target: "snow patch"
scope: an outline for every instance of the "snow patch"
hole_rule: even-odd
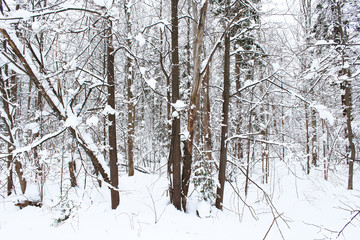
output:
[[[309,107],[315,108],[318,113],[319,113],[320,118],[326,120],[332,125],[334,124],[335,119],[331,113],[327,108],[326,106],[322,105],[318,104],[320,105],[312,105]]]
[[[173,111],[172,114],[172,118],[178,118],[179,116],[179,115],[178,111]]]
[[[171,105],[177,110],[175,111],[181,111],[186,109],[187,105],[181,100],[177,100],[176,103],[172,103]]]
[[[68,89],[67,91],[70,97],[76,96],[74,95],[77,93],[78,89],[74,90],[75,89]]]
[[[110,115],[108,114],[112,115],[116,114],[116,110],[111,107],[112,106],[106,105],[102,113],[105,115]]]
[[[152,78],[148,80],[145,80],[147,84],[148,84],[150,88],[155,89],[156,87],[157,81],[153,78]]]
[[[43,23],[40,22],[40,21],[36,21],[32,23],[31,26],[32,29],[34,33],[39,33],[43,28]]]
[[[318,40],[315,44],[316,46],[323,45],[327,45],[330,43],[325,40]]]
[[[40,127],[38,123],[34,122],[33,123],[29,123],[25,125],[25,129],[23,130],[31,130],[33,134],[35,134],[39,132],[40,131]]]
[[[94,0],[94,2],[95,4],[100,6],[105,7],[108,9],[110,9],[112,5],[113,0]]]
[[[145,76],[147,69],[144,67],[140,67],[139,69],[141,74],[144,76]]]
[[[250,80],[246,80],[244,83],[243,89],[244,88],[250,86],[254,83],[254,82]]]
[[[144,38],[143,34],[139,33],[135,38],[136,41],[138,42],[140,47],[141,47],[146,43],[146,39]]]
[[[97,126],[97,125],[99,121],[98,117],[97,116],[94,116],[90,117],[90,118],[86,120],[86,124],[90,126]]]
[[[10,17],[17,18],[21,18],[25,20],[26,20],[30,19],[33,15],[32,13],[28,11],[23,9],[21,9],[14,11],[11,15],[10,13]]]
[[[82,120],[82,118],[80,117],[75,116],[77,115],[72,114],[66,119],[65,124],[65,126],[68,127],[76,128],[77,127],[81,124]]]
[[[182,140],[188,140],[190,136],[190,134],[188,130],[186,128],[182,133],[181,131]]]

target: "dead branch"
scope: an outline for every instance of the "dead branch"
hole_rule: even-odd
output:
[[[16,203],[15,206],[16,206],[20,207],[20,209],[24,208],[28,206],[42,207],[42,203],[38,201],[34,201],[26,200],[25,201]]]
[[[357,210],[355,211],[356,213],[344,226],[339,232],[337,236],[338,238],[342,232],[343,234],[343,232],[348,225],[360,214],[360,210]]]
[[[278,218],[283,214],[279,215],[276,217],[274,217],[272,222],[265,235],[263,239],[264,240],[265,240],[267,236],[275,222],[276,222],[277,218]]]

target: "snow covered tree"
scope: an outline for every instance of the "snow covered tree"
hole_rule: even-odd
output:
[[[338,99],[343,107],[343,113],[345,120],[345,136],[349,142],[345,146],[345,154],[347,163],[349,168],[348,177],[348,189],[353,189],[353,167],[356,156],[356,151],[353,124],[354,117],[357,117],[358,111],[354,112],[352,95],[354,85],[358,76],[356,72],[358,53],[359,49],[355,43],[359,32],[358,24],[359,20],[355,13],[359,13],[359,4],[355,1],[345,1],[319,1],[316,6],[317,14],[317,20],[314,26],[314,32],[316,40],[317,52],[322,58],[321,64],[323,71],[316,72],[322,76],[329,76],[330,83],[338,87]]]

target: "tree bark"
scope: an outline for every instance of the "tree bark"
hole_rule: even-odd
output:
[[[111,197],[112,209],[116,209],[118,207],[120,200],[118,189],[118,170],[117,149],[116,126],[116,117],[114,112],[110,112],[112,113],[108,113],[108,118],[109,124],[108,128],[109,138],[109,144],[110,148],[109,152],[110,164],[110,178],[111,184],[113,188],[111,188]],[[115,110],[116,109],[115,102],[115,85],[114,62],[114,53],[113,55],[114,50],[112,41],[112,22],[113,21],[109,20],[109,26],[107,42],[107,73],[108,93],[108,97],[107,102],[110,107]]]
[[[210,67],[208,66],[206,70],[203,82],[204,86],[204,117],[203,121],[204,129],[204,135],[205,155],[207,161],[213,160],[212,159],[212,136],[210,128],[210,111],[211,113],[210,104],[209,82],[210,80]],[[212,169],[210,169],[211,173]]]
[[[177,210],[181,210],[181,160],[180,137],[180,116],[176,116],[176,114],[172,114],[172,123],[171,142],[169,160],[168,165],[169,163],[170,187],[170,199]],[[179,81],[180,77],[179,64],[178,37],[178,0],[171,0],[171,22],[172,26],[171,39],[171,53],[172,71],[171,75],[172,79],[172,102],[174,105],[178,99],[179,101]],[[172,108],[173,113],[176,108]]]
[[[127,128],[128,132],[127,141],[128,149],[127,153],[128,161],[128,176],[134,176],[134,164],[133,149],[134,143],[133,139],[135,131],[135,108],[133,102],[133,95],[132,91],[133,79],[132,64],[132,60],[128,55],[126,58],[125,71],[125,75],[127,82],[127,90],[128,112],[128,124]],[[124,8],[126,21],[126,25],[127,33],[131,33],[130,10],[128,7],[128,1],[126,0],[124,3]],[[126,39],[127,47],[131,50],[131,39]]]
[[[184,158],[184,162],[182,174],[182,202],[184,210],[186,210],[186,205],[189,186],[190,181],[192,160],[193,150],[193,144],[195,132],[196,113],[199,100],[199,96],[201,87],[201,55],[203,44],[203,38],[206,19],[208,3],[210,1],[206,0],[201,8],[200,13],[200,17],[196,33],[196,37],[194,45],[194,61],[193,82],[191,94],[190,99],[190,107],[188,115],[188,124],[187,128],[189,136],[185,145]]]
[[[346,80],[343,84],[345,85],[345,92],[344,99],[345,97],[344,106],[344,112],[346,116],[346,133],[349,145],[350,151],[348,163],[349,166],[348,171],[348,189],[351,190],[353,189],[353,180],[354,164],[356,153],[355,145],[353,139],[354,137],[352,127],[352,101],[351,86],[350,82]],[[349,77],[350,77],[350,73],[349,69],[344,69],[344,73]]]
[[[229,106],[230,84],[230,33],[226,33],[225,38],[225,44],[224,67],[224,80],[223,101],[224,99],[223,105],[222,116],[223,118],[221,130],[221,138],[219,172],[219,185],[217,189],[216,208],[222,210],[223,206],[223,202],[224,192],[226,168],[227,156],[227,146],[226,142],[228,130],[228,124]]]
[[[241,87],[240,77],[241,73],[241,64],[242,58],[240,54],[236,52],[235,57],[235,66],[236,88],[238,100],[237,99],[236,107],[239,113],[237,117],[236,130],[236,134],[240,136],[241,130],[241,128],[243,120],[242,111],[241,92],[239,91]],[[241,160],[243,159],[243,152],[242,139],[240,138],[236,140],[235,145],[235,152],[238,159]]]
[[[71,187],[76,187],[77,185],[77,181],[75,173],[76,169],[76,165],[75,160],[74,162],[73,160],[68,163],[70,177]]]
[[[312,132],[311,143],[311,164],[316,167],[317,166],[318,158],[318,150],[317,131],[317,126],[316,111],[317,110],[313,109],[311,111],[311,128]]]
[[[206,17],[207,10],[208,4],[208,0],[206,0],[203,5],[200,12],[200,16],[199,23],[197,27],[196,37],[194,45],[194,72],[192,89],[190,99],[190,108],[188,116],[188,133],[189,131],[188,148],[189,154],[192,155],[193,143],[194,133],[195,135],[194,129],[196,118],[197,104],[201,87],[201,55],[203,44],[203,39]]]
[[[306,138],[306,156],[307,160],[306,165],[307,166],[306,169],[307,174],[310,174],[310,145],[309,122],[309,108],[307,103],[305,103],[305,120]]]

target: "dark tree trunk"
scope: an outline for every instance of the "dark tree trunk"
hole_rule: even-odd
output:
[[[181,210],[181,160],[180,137],[180,118],[173,115],[172,119],[172,123],[171,142],[169,160],[168,164],[170,165],[169,169],[170,179],[170,198],[174,206],[179,210]],[[172,51],[171,55],[172,67],[172,71],[171,75],[172,79],[172,103],[176,103],[179,98],[179,80],[180,76],[179,67],[178,35],[178,0],[171,0],[171,21],[172,25],[171,40],[171,45]],[[174,112],[175,110],[173,107],[172,109]]]
[[[12,156],[9,156],[8,158],[8,162],[7,166],[9,170],[9,174],[7,178],[7,194],[9,197],[12,193],[13,185],[13,173],[11,165],[12,160]]]
[[[225,180],[226,176],[225,175],[226,171],[227,153],[226,138],[227,140],[228,126],[229,104],[230,82],[230,33],[226,33],[225,38],[225,45],[224,68],[224,81],[223,100],[224,100],[223,104],[223,108],[222,112],[223,118],[221,130],[221,138],[219,172],[219,185],[217,189],[216,207],[222,211],[223,205],[223,200]]]
[[[210,105],[209,83],[210,79],[210,67],[207,67],[203,82],[204,84],[204,115],[203,119],[204,131],[204,135],[205,155],[207,161],[213,160],[212,159],[212,139],[210,125],[210,110],[211,112]],[[210,169],[211,173],[212,169]]]
[[[76,166],[75,161],[70,161],[68,164],[70,177],[71,187],[76,187],[77,185],[77,181],[75,173],[76,169]]]
[[[239,90],[240,90],[241,86],[240,78],[241,72],[241,65],[243,60],[240,54],[236,53],[238,54],[235,54],[235,69],[236,85],[237,97],[239,98],[236,104],[236,107],[239,113],[237,117],[236,130],[236,134],[239,135],[241,134],[241,128],[243,120],[242,113],[241,93]],[[242,139],[240,138],[236,140],[235,147],[235,153],[238,159],[241,160],[243,159],[243,152]]]
[[[353,140],[354,134],[353,136],[352,123],[352,101],[351,86],[349,81],[345,81],[344,83],[345,87],[345,104],[346,124],[346,132],[350,149],[350,158],[348,162],[349,166],[348,175],[348,189],[351,190],[353,189],[353,179],[354,163],[356,154],[355,145]],[[350,72],[347,68],[345,73],[349,76],[350,76]]]
[[[129,74],[126,74],[128,83],[127,86],[128,114],[128,135],[127,139],[128,149],[128,176],[133,176],[134,174],[134,168],[133,147],[134,144],[133,141],[134,132],[135,128],[134,123],[135,125],[134,118],[134,111],[135,109],[133,103],[133,95],[131,90],[132,84],[132,76],[129,75],[133,74],[130,72],[131,64],[131,59],[127,57],[127,73]]]
[[[117,152],[116,129],[116,118],[115,113],[112,112],[108,114],[109,128],[108,126],[109,140],[109,144],[110,148],[109,152],[110,164],[110,178],[111,184],[113,188],[111,188],[111,197],[112,209],[116,209],[118,207],[120,200],[118,189],[118,173]],[[112,23],[109,19],[109,26],[107,42],[107,70],[108,92],[108,97],[107,102],[109,106],[113,109],[115,109],[115,95],[114,62],[114,57],[113,53],[114,51],[112,43]]]

